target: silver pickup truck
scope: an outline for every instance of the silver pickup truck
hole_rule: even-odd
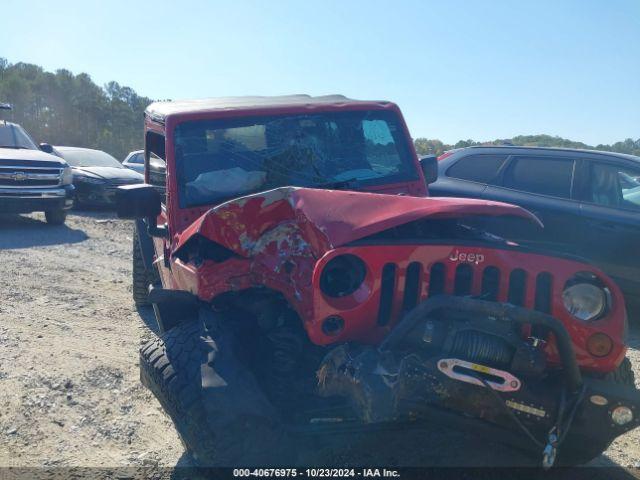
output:
[[[66,214],[73,204],[72,170],[64,160],[49,153],[53,151],[49,144],[37,145],[21,126],[4,120],[0,120],[0,213],[27,213],[39,211],[44,212],[48,224],[62,225],[66,218]]]

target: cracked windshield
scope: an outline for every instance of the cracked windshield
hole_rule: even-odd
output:
[[[256,192],[284,186],[320,187],[325,188],[349,188],[414,180],[416,173],[409,147],[403,139],[404,132],[396,116],[392,112],[354,111],[342,113],[265,117],[251,119],[215,121],[196,121],[180,124],[176,129],[176,152],[180,190],[180,202],[183,207],[213,203]]]

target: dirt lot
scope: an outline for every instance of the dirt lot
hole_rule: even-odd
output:
[[[0,439],[0,466],[173,466],[190,464],[170,422],[163,413],[158,403],[138,382],[138,347],[154,335],[152,312],[148,310],[137,311],[131,300],[130,273],[131,223],[114,219],[110,213],[82,212],[71,215],[65,227],[51,227],[42,223],[42,215],[0,217]],[[519,463],[518,455],[485,442],[475,445],[459,434],[436,430],[418,436],[402,435],[403,446],[391,461],[400,463],[418,458],[424,463],[436,465],[511,465]],[[640,433],[640,428],[617,441],[594,465],[640,466]],[[630,352],[636,374],[640,379],[640,336],[636,331],[631,338],[635,349]],[[369,456],[360,457],[363,462],[374,460],[380,448],[375,437],[369,437]],[[334,452],[327,456],[340,464],[349,450],[338,455]]]

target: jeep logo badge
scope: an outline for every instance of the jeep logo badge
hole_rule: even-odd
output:
[[[456,250],[450,254],[449,259],[455,262],[462,262],[473,263],[477,265],[485,261],[485,255],[478,253],[474,253],[460,252]]]

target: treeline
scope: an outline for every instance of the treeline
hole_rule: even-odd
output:
[[[420,155],[433,154],[439,155],[448,150],[472,146],[485,145],[504,145],[529,146],[589,149],[617,152],[640,156],[640,138],[634,140],[630,138],[610,145],[602,144],[594,146],[556,136],[542,134],[540,135],[522,135],[514,137],[510,139],[497,139],[492,141],[480,142],[472,140],[461,140],[454,144],[445,144],[441,141],[437,139],[417,138],[415,142],[416,149]]]
[[[21,124],[37,142],[47,142],[51,144],[95,148],[106,151],[122,161],[129,151],[141,148],[143,141],[143,112],[147,105],[153,101],[149,98],[140,96],[130,88],[111,81],[103,87],[96,85],[86,73],[75,75],[67,70],[61,69],[53,73],[45,71],[37,65],[22,63],[10,64],[5,58],[0,58],[0,102],[12,103],[14,111],[1,113],[2,118]]]
[[[45,71],[37,65],[22,63],[10,64],[5,58],[0,58],[0,102],[11,103],[14,107],[12,112],[0,114],[5,118],[20,124],[39,142],[46,142],[56,145],[78,146],[105,150],[122,161],[129,151],[141,148],[143,143],[143,111],[152,100],[141,96],[131,89],[112,81],[102,87],[95,84],[89,75],[83,73],[76,75],[65,69],[58,70],[54,73]],[[451,145],[436,139],[419,138],[414,141],[419,154],[434,153],[438,155],[447,150],[475,145],[498,145],[509,143],[514,145],[597,149],[640,155],[640,139],[629,139],[609,145],[592,146],[551,135],[529,135],[515,137],[507,141],[502,139],[485,142],[470,140],[461,140]]]

